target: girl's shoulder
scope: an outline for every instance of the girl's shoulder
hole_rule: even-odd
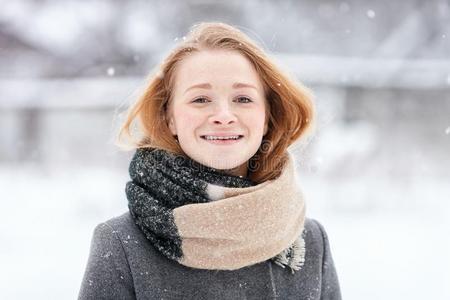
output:
[[[129,212],[126,212],[118,216],[113,217],[100,223],[95,226],[93,236],[93,242],[108,242],[108,240],[120,240],[122,244],[130,237],[140,233],[137,227],[134,223],[132,218]]]
[[[334,264],[333,259],[331,253],[331,248],[330,243],[327,232],[322,224],[317,219],[311,218],[306,218],[305,221],[304,230],[302,234],[305,242],[306,254],[306,258],[307,262],[313,265],[319,265],[326,266]]]
[[[114,232],[116,233],[133,232],[137,229],[132,217],[129,211],[123,213],[122,214],[111,218],[97,225],[97,227],[100,226],[105,226],[118,231]]]
[[[120,215],[116,216],[98,224],[94,230],[94,236],[93,240],[100,242],[111,244],[114,243],[120,246],[119,250],[132,253],[138,250],[148,251],[149,246],[150,244],[142,232],[135,223],[129,211],[128,211]],[[127,258],[131,258],[128,254]]]
[[[317,219],[311,218],[306,218],[305,220],[303,236],[309,243],[310,244],[312,244],[320,246],[319,248],[323,248],[328,241],[328,236],[326,231],[324,227]]]

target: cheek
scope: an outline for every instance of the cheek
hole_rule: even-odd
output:
[[[175,115],[175,120],[178,131],[182,131],[185,132],[193,129],[202,123],[202,119],[200,115],[198,113],[190,112],[189,110],[185,110],[185,111],[179,113]]]
[[[265,122],[266,117],[264,109],[260,109],[262,110],[250,112],[244,116],[243,116],[242,120],[252,129],[254,129],[263,130]]]

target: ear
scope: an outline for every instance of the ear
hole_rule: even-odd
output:
[[[263,136],[265,136],[267,134],[268,130],[268,122],[265,122]]]
[[[177,132],[174,120],[172,115],[168,113],[166,115],[166,119],[168,127],[173,135],[177,135]]]
[[[265,118],[264,125],[263,136],[265,136],[268,132],[270,116],[270,104],[269,106],[268,101],[266,97],[265,103],[266,107],[265,112]]]

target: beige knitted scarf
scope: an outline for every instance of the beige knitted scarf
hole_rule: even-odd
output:
[[[149,157],[134,158],[135,163],[130,166],[130,173],[134,181],[127,184],[127,193],[130,210],[137,224],[151,241],[155,242],[162,253],[188,267],[204,269],[233,270],[252,265],[270,259],[283,268],[288,265],[292,272],[303,267],[305,256],[305,246],[303,234],[305,215],[305,204],[301,191],[297,185],[293,156],[287,152],[286,162],[279,177],[256,185],[245,187],[227,187],[207,182],[198,189],[203,189],[208,199],[206,202],[194,201],[181,205],[166,206],[155,215],[151,215],[150,211],[158,211],[152,205],[159,205],[158,197],[148,192],[150,183],[146,183],[142,171],[146,169],[154,178],[156,170],[165,170],[153,164],[150,168],[148,164]],[[176,173],[181,174],[186,169],[180,168]],[[170,232],[166,232],[169,226],[175,227]],[[164,242],[157,239],[164,235]],[[169,247],[167,243],[169,240],[173,242]],[[181,250],[170,252],[177,247]],[[163,165],[160,160],[157,165]],[[136,182],[140,177],[142,182]],[[164,195],[171,192],[166,190]]]

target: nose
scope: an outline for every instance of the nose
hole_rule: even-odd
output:
[[[235,114],[231,109],[227,103],[222,104],[218,105],[217,106],[214,110],[213,114],[211,115],[209,119],[211,123],[218,124],[230,124],[236,122],[237,118]]]

